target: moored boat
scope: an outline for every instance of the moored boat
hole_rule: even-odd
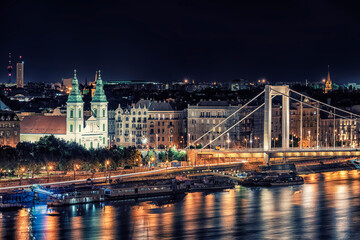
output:
[[[262,175],[258,175],[252,176],[244,180],[241,184],[244,186],[257,186],[264,187],[281,186],[285,186],[300,185],[304,184],[304,180],[303,177],[299,176],[292,172],[290,173],[277,173],[271,172],[273,173],[267,173]]]
[[[0,203],[0,211],[8,211],[17,210],[23,208],[23,205],[19,203]]]
[[[92,190],[70,192],[62,194],[55,194],[49,197],[47,203],[48,206],[61,206],[77,204],[92,203],[97,202],[101,202],[105,200],[104,195],[104,190],[102,189],[90,189]]]

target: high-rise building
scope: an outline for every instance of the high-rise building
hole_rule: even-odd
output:
[[[17,77],[16,75],[17,81],[17,88],[24,88],[24,61],[22,61],[22,55],[21,57],[20,55],[19,60],[17,64]]]
[[[12,71],[11,55],[11,54],[10,52],[9,55],[9,64],[7,68],[8,70],[8,83],[11,83]]]

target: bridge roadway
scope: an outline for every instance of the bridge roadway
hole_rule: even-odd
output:
[[[342,148],[303,148],[302,149],[296,148],[273,148],[270,150],[265,150],[262,148],[225,149],[215,150],[217,149],[202,149],[196,150],[192,149],[187,151],[193,151],[199,155],[203,155],[210,154],[222,157],[222,156],[226,156],[230,154],[234,154],[233,157],[242,155],[246,157],[247,156],[260,156],[264,154],[268,154],[273,157],[292,156],[360,156],[360,148]]]

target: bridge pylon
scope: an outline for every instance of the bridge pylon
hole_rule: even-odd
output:
[[[289,90],[290,92],[289,85],[277,86],[265,85],[265,95],[264,118],[264,134],[263,143],[264,151],[271,150],[271,128],[272,128],[271,124],[272,114],[272,97],[275,96],[282,95],[282,148],[286,149],[289,148],[290,122],[289,97]],[[269,159],[264,159],[267,160]]]

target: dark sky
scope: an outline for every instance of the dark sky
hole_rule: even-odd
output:
[[[10,50],[14,56],[22,55],[25,62],[25,81],[59,82],[62,77],[72,77],[72,69],[76,68],[81,82],[86,77],[91,81],[97,69],[101,69],[104,80],[118,80],[137,79],[159,81],[179,81],[187,77],[196,81],[227,81],[237,78],[255,80],[264,77],[271,81],[318,81],[327,74],[327,65],[330,64],[331,74],[335,82],[360,82],[360,14],[356,5],[352,5],[345,1],[297,1],[293,0],[283,1],[197,1],[193,0],[139,1],[15,1],[0,1],[0,82],[7,81],[7,55]]]

